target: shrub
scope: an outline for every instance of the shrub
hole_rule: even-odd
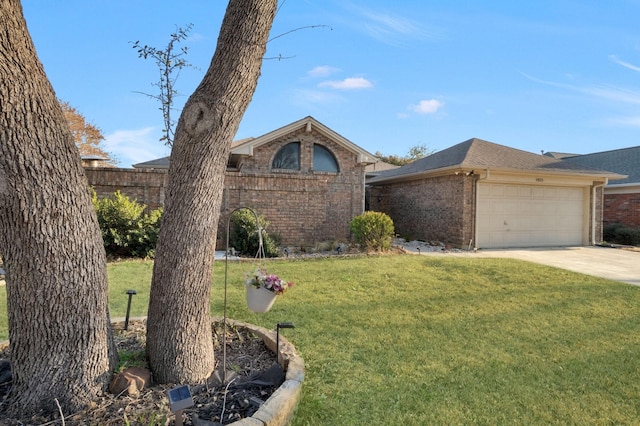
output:
[[[618,223],[607,225],[604,226],[603,235],[604,240],[610,243],[614,243],[626,245],[640,245],[640,229],[631,227]]]
[[[354,236],[357,242],[368,250],[378,250],[383,251],[389,249],[394,235],[394,227],[392,219],[386,214],[379,212],[368,211],[361,215],[354,218],[350,223],[350,229]]]
[[[230,218],[229,237],[229,245],[239,252],[246,255],[257,255],[259,248],[259,239],[256,227],[256,217],[252,211],[248,209],[242,209],[234,212]],[[262,234],[264,253],[266,257],[278,257],[278,252],[277,248],[279,241],[279,237],[267,234],[266,230],[269,223],[262,215],[258,215],[258,221]]]
[[[94,192],[93,197],[93,202],[97,215],[102,234],[104,244],[107,255],[119,257],[130,257],[153,258],[155,254],[155,250],[160,224],[162,209],[157,209],[148,214],[144,213],[146,206],[131,199],[117,191],[110,197],[98,199]]]

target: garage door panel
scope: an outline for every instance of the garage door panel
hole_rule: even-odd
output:
[[[520,247],[578,245],[582,244],[584,213],[584,189],[574,187],[549,187],[545,186],[481,183],[478,187],[478,208],[477,212],[478,240],[478,247]]]

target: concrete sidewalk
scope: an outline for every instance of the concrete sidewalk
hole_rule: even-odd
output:
[[[621,249],[594,246],[586,247],[542,248],[494,250],[480,250],[475,253],[469,252],[449,252],[448,255],[493,258],[513,258],[565,269],[585,274],[623,282],[634,285],[640,286],[640,252]],[[437,255],[441,253],[431,253],[427,252],[422,254]]]

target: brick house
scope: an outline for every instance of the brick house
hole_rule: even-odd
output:
[[[627,148],[600,152],[583,155],[571,154],[563,154],[561,159],[583,166],[613,171],[628,177],[607,184],[604,189],[604,213],[603,224],[620,223],[632,227],[640,227],[640,146]]]
[[[373,210],[385,212],[393,219],[397,233],[404,238],[444,242],[457,247],[492,248],[587,245],[602,242],[603,187],[609,180],[622,179],[621,175],[519,150],[474,138],[433,154],[402,167],[383,172],[367,181],[369,206]]]
[[[231,212],[240,207],[250,207],[270,222],[268,232],[279,235],[283,245],[308,247],[323,241],[346,241],[350,240],[349,221],[364,211],[365,195],[364,181],[366,166],[376,163],[375,157],[331,129],[309,116],[256,138],[243,139],[233,143],[227,167],[218,230],[217,247],[224,247],[227,221]],[[87,169],[88,180],[100,195],[105,196],[118,190],[152,207],[163,205],[169,165],[169,156],[134,165],[134,169]]]

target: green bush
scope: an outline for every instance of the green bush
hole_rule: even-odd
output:
[[[229,245],[242,254],[254,256],[258,254],[259,246],[259,239],[256,227],[256,217],[252,211],[248,209],[242,209],[234,212],[231,217],[229,231]],[[266,257],[278,257],[278,252],[277,248],[279,241],[279,237],[267,234],[266,230],[269,223],[262,215],[258,215],[259,224],[262,234],[264,253]]]
[[[392,219],[386,214],[379,212],[368,211],[361,215],[354,218],[350,223],[350,229],[359,244],[368,250],[378,250],[383,251],[389,249],[394,235],[394,227]]]
[[[93,197],[93,202],[97,215],[102,234],[104,244],[107,255],[117,257],[128,257],[151,258],[155,257],[155,249],[159,232],[162,209],[153,210],[149,215],[144,213],[146,206],[134,200],[132,200],[118,191],[108,198],[98,199],[94,192]]]
[[[604,226],[603,235],[604,240],[610,243],[614,243],[626,245],[634,245],[632,246],[640,245],[640,229],[631,227],[618,223],[607,225]]]

